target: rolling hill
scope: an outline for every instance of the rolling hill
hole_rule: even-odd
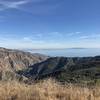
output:
[[[50,58],[45,61],[35,64],[32,66],[31,66],[26,70],[19,72],[19,74],[24,75],[26,77],[31,78],[35,80],[37,79],[41,79],[51,77],[58,79],[59,81],[74,82],[91,81],[95,81],[100,78],[100,56],[95,56],[97,57],[80,57],[82,58],[78,57],[71,58],[69,57],[70,58],[64,57],[54,57]]]

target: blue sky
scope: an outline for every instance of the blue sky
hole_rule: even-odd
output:
[[[100,48],[100,0],[0,0],[0,45],[1,47],[14,48],[31,48],[35,49],[40,48],[66,48],[79,47]]]

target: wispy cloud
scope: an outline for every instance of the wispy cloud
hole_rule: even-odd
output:
[[[0,9],[1,11],[7,9],[16,8],[16,9],[20,7],[18,6],[24,5],[32,1],[28,0],[24,0],[16,1],[12,0],[14,1],[5,0],[1,0],[0,3]]]
[[[66,33],[67,36],[74,36],[82,34],[83,33],[78,31],[76,32]]]
[[[42,40],[50,42],[55,42],[53,41],[57,42],[62,41],[66,41],[66,39],[69,40],[73,38],[71,37],[76,37],[77,38],[83,33],[81,32],[72,32],[68,33],[58,32],[50,32],[46,33],[34,33],[36,34],[32,33],[34,34],[30,36],[33,37],[33,40]],[[26,39],[27,39],[27,38],[26,37]],[[29,38],[28,37],[28,39],[29,39]]]
[[[100,38],[100,34],[95,34],[97,33],[93,34],[80,36],[80,39],[83,39],[88,40]]]
[[[11,35],[13,36],[9,35],[0,35],[0,46],[10,48],[37,48],[46,43],[42,40],[35,40],[34,38],[28,37],[19,37],[21,38]]]
[[[62,2],[64,1],[60,1],[60,2],[56,0],[0,0],[0,11],[4,11],[10,9],[17,9],[17,10],[32,14],[37,14],[35,15],[42,14],[40,15],[45,14],[51,14],[56,11],[57,7],[58,9],[61,4],[61,2]]]
[[[69,35],[70,33],[65,34],[58,32],[53,32],[49,33],[45,34],[47,33],[42,34],[44,33],[37,33],[26,35],[25,35],[18,37],[17,35],[11,34],[3,35],[5,34],[0,35],[0,46],[11,48],[55,48],[60,47],[58,48],[74,47],[99,47],[100,39],[99,41],[100,37],[100,34],[92,34],[88,35],[84,34],[80,34],[83,32],[72,32],[73,34],[71,35],[75,38],[73,38],[70,36]]]

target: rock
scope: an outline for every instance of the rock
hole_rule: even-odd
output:
[[[0,48],[0,72],[2,73],[6,73],[6,74],[2,76],[7,76],[7,72],[9,77],[14,75],[11,74],[14,73],[17,71],[22,70],[23,70],[29,67],[30,66],[45,60],[49,57],[43,55],[43,56],[38,54],[34,54],[27,52],[16,50],[7,49],[3,48]],[[9,71],[10,73],[10,74],[8,73]],[[1,80],[1,75],[0,78]]]

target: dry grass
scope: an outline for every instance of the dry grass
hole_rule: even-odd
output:
[[[77,86],[73,85],[61,85],[55,81],[50,79],[46,80],[45,80],[42,82],[36,83],[38,84],[28,85],[23,83],[19,83],[15,81],[9,82],[5,83],[7,82],[1,82],[0,85],[0,100],[100,100],[100,87],[96,87],[91,89],[84,87]]]

